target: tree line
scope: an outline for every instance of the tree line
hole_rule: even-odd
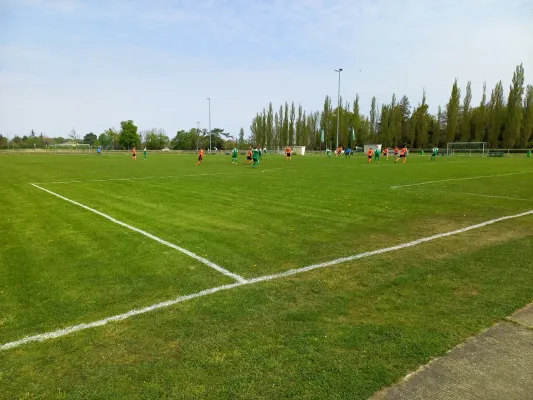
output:
[[[394,93],[389,103],[379,105],[375,96],[372,100],[368,117],[360,111],[358,94],[352,103],[341,98],[340,108],[333,108],[331,97],[326,96],[322,111],[305,112],[301,104],[296,107],[293,101],[290,106],[287,101],[274,112],[272,102],[255,116],[250,127],[251,135],[250,142],[266,147],[305,146],[310,149],[331,148],[336,145],[337,129],[337,115],[339,111],[339,145],[346,147],[361,146],[365,144],[380,143],[387,146],[406,145],[411,148],[441,147],[452,141],[475,142],[487,142],[488,148],[533,148],[533,85],[524,86],[524,69],[521,63],[515,70],[506,102],[502,82],[498,82],[488,98],[486,84],[483,85],[483,94],[480,104],[473,107],[471,82],[467,82],[465,95],[461,101],[461,92],[456,78],[453,84],[449,101],[444,107],[439,106],[436,115],[429,114],[425,88],[422,92],[422,99],[416,106],[412,106],[407,96],[402,96],[399,100]]]
[[[120,129],[110,128],[98,135],[91,132],[84,135],[82,139],[73,128],[66,137],[55,137],[51,138],[43,134],[37,135],[33,129],[29,135],[16,136],[11,140],[0,134],[0,149],[15,148],[49,148],[54,145],[67,143],[78,144],[87,144],[93,147],[103,146],[103,148],[120,150],[145,147],[149,150],[160,150],[164,148],[169,148],[177,150],[195,150],[199,148],[209,149],[211,142],[211,148],[221,150],[230,149],[236,146],[244,149],[249,143],[244,137],[244,128],[240,130],[238,137],[234,137],[220,128],[213,129],[210,135],[208,130],[195,128],[188,130],[179,130],[171,140],[162,129],[155,128],[138,132],[138,128],[131,119],[120,122]]]

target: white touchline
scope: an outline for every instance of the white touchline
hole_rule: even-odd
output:
[[[67,335],[79,331],[105,325],[110,322],[123,320],[131,317],[174,305],[185,301],[242,286],[281,278],[309,271],[316,269],[328,267],[346,262],[407,248],[438,239],[462,233],[506,220],[518,218],[530,215],[533,215],[533,209],[519,214],[498,218],[452,231],[431,236],[395,246],[362,253],[353,256],[345,257],[322,263],[312,265],[275,274],[258,277],[231,284],[215,287],[191,294],[178,297],[174,299],[158,303],[144,308],[132,310],[125,313],[109,317],[89,323],[84,323],[45,333],[25,337],[19,340],[6,343],[0,346],[0,351],[17,347],[32,342],[38,342]]]
[[[475,196],[491,198],[502,199],[520,201],[533,202],[533,200],[532,199],[528,199],[511,197],[494,195],[489,195],[474,193],[454,192],[450,192],[448,193],[455,194],[456,194],[468,196]]]
[[[415,186],[430,184],[445,182],[452,181],[456,181],[469,180],[485,178],[499,177],[506,176],[521,174],[532,173],[533,171],[523,171],[525,172],[520,172],[501,174],[496,175],[476,176],[474,177],[456,178],[439,180],[422,182],[418,183],[402,185],[391,186],[392,189]]]
[[[96,179],[81,181],[82,180],[62,181],[38,182],[34,184],[61,184],[82,183],[103,182],[120,181],[143,180],[153,180],[173,178],[190,177],[210,176],[221,175],[225,175],[250,174],[254,172],[238,171],[240,172],[229,172],[211,173],[189,174],[177,175],[173,175],[154,177],[140,177],[118,178],[112,178]]]
[[[167,246],[179,251],[216,270],[221,273],[242,283],[247,282],[244,278],[236,274],[231,272],[212,262],[190,251],[153,235],[147,232],[120,221],[106,214],[75,201],[32,183],[31,185],[61,199],[76,205],[101,216],[115,223],[145,236]]]

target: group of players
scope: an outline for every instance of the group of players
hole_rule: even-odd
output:
[[[250,146],[249,150],[247,152],[247,158],[244,165],[250,165],[251,163],[252,168],[256,168],[259,164],[259,162],[267,153],[267,148],[265,147],[256,146],[254,147]],[[239,151],[235,146],[232,151],[232,164],[238,164],[238,155]],[[286,159],[289,161],[292,161],[292,150],[288,145],[285,150]],[[198,166],[202,163],[204,154],[204,149],[202,148],[199,152],[198,157],[198,161],[195,166]]]
[[[259,145],[254,147],[250,146],[245,163],[245,165],[252,165],[252,168],[256,168],[259,164],[260,159],[267,154],[267,150],[265,146],[262,150]],[[379,147],[374,150],[373,148],[369,148],[367,152],[367,163],[371,163],[373,161],[380,162],[381,155],[383,152],[383,156],[388,162],[389,156],[389,150],[386,146],[383,150]],[[394,148],[394,158],[396,164],[399,160],[403,160],[403,164],[406,164],[408,152],[407,146],[403,145],[401,149],[397,147]],[[343,150],[342,146],[341,146],[335,150],[335,156],[339,158],[343,153],[346,158],[350,158],[352,153],[350,148]],[[232,164],[238,164],[237,160],[239,151],[235,146],[232,151]],[[292,161],[292,150],[288,145],[285,149],[285,153],[287,161]],[[197,166],[198,166],[203,162],[204,150],[202,147],[199,152]],[[436,147],[432,149],[431,161],[435,161],[438,154],[438,148]],[[331,151],[327,148],[326,153],[329,159],[331,156]]]

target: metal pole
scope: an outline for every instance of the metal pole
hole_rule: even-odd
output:
[[[197,151],[199,150],[198,147],[199,131],[199,126],[200,122],[198,120],[197,122]]]
[[[339,75],[338,80],[338,112],[337,125],[337,129],[336,148],[340,147],[339,146],[339,135],[340,115],[340,82],[341,72],[344,70],[341,68],[337,69],[335,69],[336,73],[337,71]]]
[[[210,98],[207,98],[209,102],[209,127],[210,143],[209,152],[211,153],[212,142],[211,135],[211,123],[210,106]]]

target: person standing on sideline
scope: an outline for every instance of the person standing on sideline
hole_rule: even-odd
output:
[[[97,155],[99,155],[100,157],[101,153],[101,148],[99,145],[97,148]]]
[[[132,159],[135,160],[136,160],[136,149],[137,148],[133,147],[132,152]]]

